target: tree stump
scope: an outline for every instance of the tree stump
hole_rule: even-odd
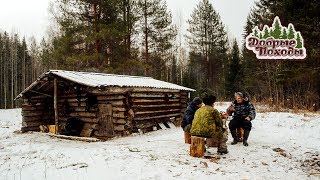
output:
[[[218,140],[216,140],[212,138],[208,138],[207,137],[206,142],[207,147],[218,147],[219,143]]]
[[[202,157],[204,156],[205,148],[204,139],[203,137],[191,136],[190,154],[193,157]]]
[[[240,127],[236,129],[238,142],[242,142],[243,140],[244,133],[244,129]]]
[[[184,132],[184,135],[185,143],[190,144],[191,144],[191,134],[187,132]]]

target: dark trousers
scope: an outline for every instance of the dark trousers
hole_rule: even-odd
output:
[[[229,126],[230,131],[236,130],[238,127],[242,127],[245,130],[250,131],[252,126],[252,123],[250,121],[243,119],[245,118],[239,118],[235,117],[230,121]]]

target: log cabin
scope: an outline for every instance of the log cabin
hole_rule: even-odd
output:
[[[51,70],[39,76],[37,80],[19,94],[16,99],[23,99],[22,110],[22,132],[31,131],[40,131],[40,127],[45,126],[55,126],[55,134],[63,134],[86,137],[94,137],[103,139],[118,136],[125,136],[135,132],[147,132],[160,129],[164,126],[169,127],[173,124],[178,125],[181,121],[181,117],[187,106],[190,96],[190,92],[195,90],[174,84],[147,77],[120,75],[99,73],[81,72],[58,70]]]

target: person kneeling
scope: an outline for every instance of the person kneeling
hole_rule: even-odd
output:
[[[228,152],[226,143],[227,141],[226,136],[223,136],[223,132],[225,132],[225,128],[224,130],[223,125],[222,119],[220,114],[217,110],[213,108],[216,98],[215,96],[209,96],[203,98],[203,103],[206,105],[196,111],[191,129],[191,135],[209,138],[213,138],[215,140],[219,142],[218,149],[218,153],[223,154],[229,153]]]

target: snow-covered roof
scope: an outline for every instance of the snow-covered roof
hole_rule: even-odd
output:
[[[153,88],[172,89],[190,91],[196,91],[193,89],[174,84],[154,79],[150,77],[134,76],[123,75],[109,74],[102,73],[82,72],[71,71],[57,70],[50,70],[43,75],[39,78],[52,74],[79,84],[91,87],[115,86],[122,87],[149,87]],[[35,81],[19,95],[21,97],[22,94],[31,89],[38,83]]]

